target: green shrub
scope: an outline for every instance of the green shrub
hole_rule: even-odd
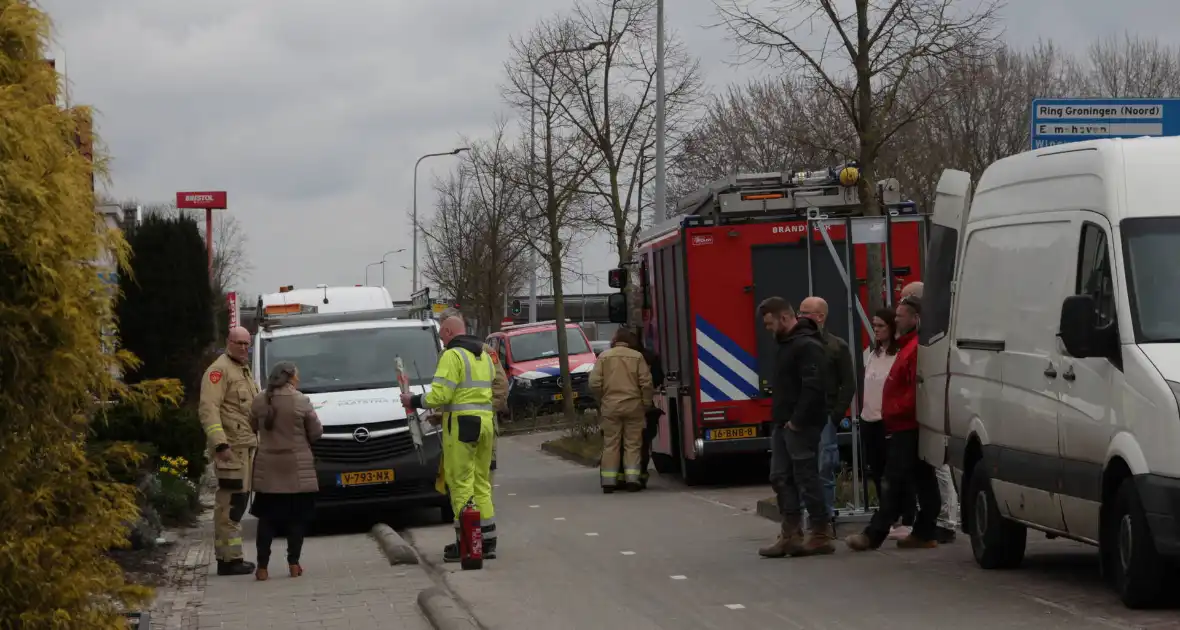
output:
[[[145,381],[132,388],[122,386],[112,375],[135,364],[129,354],[112,352],[103,335],[113,332],[112,287],[102,279],[104,259],[126,262],[127,246],[117,231],[100,228],[95,211],[94,174],[102,175],[104,161],[99,144],[89,157],[89,112],[84,108],[56,108],[60,96],[57,72],[46,62],[49,21],[32,0],[0,0],[0,289],[0,507],[0,627],[27,630],[115,630],[127,628],[122,612],[147,600],[151,589],[127,584],[120,568],[107,554],[110,549],[128,544],[128,525],[139,516],[134,487],[113,480],[108,472],[112,461],[134,462],[142,456],[126,445],[113,444],[101,450],[90,449],[86,439],[97,402],[116,395],[149,411],[161,400],[180,400],[179,383]]]
[[[153,482],[148,500],[150,504],[157,512],[165,525],[189,525],[194,521],[199,509],[199,489],[196,483],[183,473],[189,463],[180,457],[165,457],[161,458],[160,464],[153,474]]]
[[[150,449],[140,449],[146,455],[176,457],[186,459],[185,477],[198,481],[206,470],[206,439],[196,410],[188,406],[165,405],[160,408],[159,416],[153,419],[148,417],[134,405],[119,403],[107,410],[100,419],[91,425],[91,439],[98,442],[129,442],[152,445]],[[157,463],[153,457],[149,464],[153,466]]]

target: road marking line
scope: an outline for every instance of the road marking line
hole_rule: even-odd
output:
[[[541,506],[539,505],[530,505],[529,508],[538,508]]]
[[[555,517],[554,520],[557,521],[564,521],[566,520],[565,517]]]
[[[636,552],[632,551],[620,551],[621,555],[629,556],[636,555]]]
[[[494,484],[493,487],[496,488],[500,487],[500,484]]]
[[[586,536],[595,537],[599,535],[599,534],[595,532],[588,532],[585,534]]]
[[[743,609],[746,607],[744,605],[740,604],[726,604],[725,607],[732,610],[738,610]]]
[[[517,496],[517,493],[510,493],[506,496]]]
[[[688,576],[682,575],[673,575],[669,577],[671,578],[669,579],[676,580],[686,580]]]

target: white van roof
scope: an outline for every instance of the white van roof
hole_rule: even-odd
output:
[[[1174,215],[1176,210],[1168,199],[1173,196],[1172,181],[1180,168],[1180,137],[1143,137],[1126,139],[1103,139],[1052,146],[1017,154],[995,162],[984,171],[976,188],[967,223],[973,223],[996,218],[1072,209],[1086,209],[1106,215],[1114,224],[1129,216],[1140,217]]]
[[[384,328],[415,328],[428,329],[433,328],[429,322],[413,319],[379,319],[373,320],[330,323],[284,328],[277,328],[273,330],[260,330],[261,335],[265,338],[273,338],[311,334],[341,330],[350,330]]]
[[[319,287],[266,294],[262,296],[263,306],[294,304],[300,304],[315,307],[315,312],[324,313],[350,312],[394,308],[391,296],[385,288],[368,286],[356,287],[341,286],[335,287],[320,285]],[[328,303],[323,303],[326,296]]]

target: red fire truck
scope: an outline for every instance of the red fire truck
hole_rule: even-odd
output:
[[[887,216],[862,218],[855,183],[858,173],[848,165],[820,171],[739,175],[715,182],[678,202],[679,215],[641,234],[636,260],[642,299],[644,344],[660,355],[667,380],[655,400],[665,412],[653,445],[653,461],[660,474],[680,473],[689,485],[705,481],[722,456],[769,453],[770,415],[769,377],[776,345],[757,316],[756,307],[765,297],[782,296],[796,306],[809,294],[825,298],[829,305],[828,330],[847,340],[853,339],[854,365],[861,366],[861,350],[867,343],[867,243],[878,243],[883,253],[884,282],[894,297],[902,285],[919,279],[925,231],[924,220],[912,202],[902,202],[895,179],[884,180],[878,186]],[[852,424],[846,419],[842,431]]]

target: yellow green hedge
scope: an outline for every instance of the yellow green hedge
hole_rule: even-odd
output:
[[[97,226],[89,160],[76,148],[76,116],[87,117],[86,110],[65,111],[57,106],[58,77],[44,59],[49,19],[28,0],[0,0],[0,628],[110,629],[127,627],[119,614],[123,607],[145,600],[148,590],[125,584],[120,570],[105,554],[125,542],[125,523],[134,520],[136,509],[132,488],[110,481],[102,464],[88,458],[83,436],[99,401],[118,395],[153,408],[161,398],[178,398],[176,384],[147,383],[133,391],[124,391],[112,376],[113,367],[130,358],[104,353],[100,331],[111,331],[110,291],[93,263],[105,250],[124,260],[127,247],[118,234]],[[116,445],[107,456],[134,457],[134,453]],[[101,174],[103,159],[95,156],[95,166]]]

